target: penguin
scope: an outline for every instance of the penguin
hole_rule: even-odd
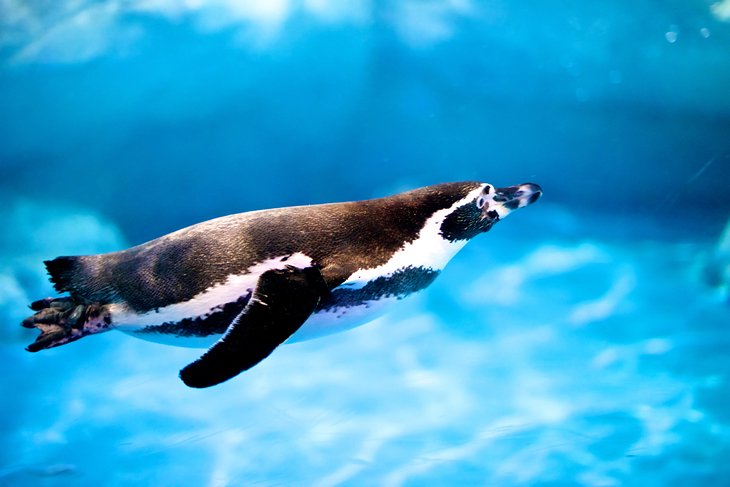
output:
[[[29,304],[35,313],[21,323],[28,328],[37,328],[41,332],[27,350],[33,352],[58,346],[95,334],[116,329],[143,339],[182,346],[209,347],[206,353],[180,371],[180,378],[188,387],[205,388],[224,382],[259,363],[284,342],[300,341],[349,329],[377,318],[393,304],[428,287],[457,252],[474,236],[486,232],[511,212],[536,202],[543,192],[538,185],[529,183],[499,188],[480,182],[455,182],[429,186],[378,199],[252,211],[208,220],[128,249],[107,254],[59,257],[44,262],[56,291],[69,295],[42,299]]]

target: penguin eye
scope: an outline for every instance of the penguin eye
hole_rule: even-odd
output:
[[[476,204],[479,209],[482,209],[484,206],[486,202],[486,198],[484,196],[480,196],[477,200]]]

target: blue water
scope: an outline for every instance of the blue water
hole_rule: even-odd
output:
[[[730,485],[730,305],[730,235],[721,243],[730,203],[730,1],[483,1],[208,1],[0,2],[0,361],[0,485],[208,485],[458,485],[601,486]],[[468,244],[429,290],[381,319],[349,332],[281,348],[256,368],[206,391],[185,388],[176,373],[202,351],[156,345],[113,332],[33,355],[22,350],[36,334],[20,327],[30,301],[53,294],[41,261],[55,256],[116,251],[208,218],[261,208],[375,197],[438,182],[474,179],[502,186],[531,181],[543,185],[545,197]]]

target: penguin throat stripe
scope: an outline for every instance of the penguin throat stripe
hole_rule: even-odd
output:
[[[397,272],[410,267],[418,267],[437,271],[441,271],[453,256],[466,244],[466,240],[450,241],[441,236],[441,226],[445,218],[456,209],[476,199],[483,190],[486,185],[482,184],[463,198],[447,208],[436,211],[425,223],[418,235],[413,241],[408,242],[400,249],[385,263],[375,268],[361,269],[352,274],[340,287],[355,289],[363,287],[369,282],[379,278],[390,276]]]
[[[290,255],[277,257],[263,261],[248,268],[244,273],[231,275],[223,282],[210,287],[189,300],[156,309],[143,313],[136,313],[124,305],[114,304],[110,306],[114,326],[144,327],[158,325],[162,323],[175,323],[185,319],[206,318],[223,304],[228,303],[234,303],[242,297],[248,295],[254,288],[261,274],[271,269],[283,269],[289,266],[304,268],[312,265],[312,259],[301,253],[296,253]]]

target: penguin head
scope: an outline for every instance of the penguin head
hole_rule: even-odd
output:
[[[497,188],[489,184],[484,184],[482,190],[471,200],[456,208],[445,217],[441,225],[441,235],[446,239],[451,241],[468,240],[481,233],[488,231],[495,223],[504,218],[512,212],[536,202],[542,194],[542,190],[539,185],[531,183],[525,183],[519,185]]]

